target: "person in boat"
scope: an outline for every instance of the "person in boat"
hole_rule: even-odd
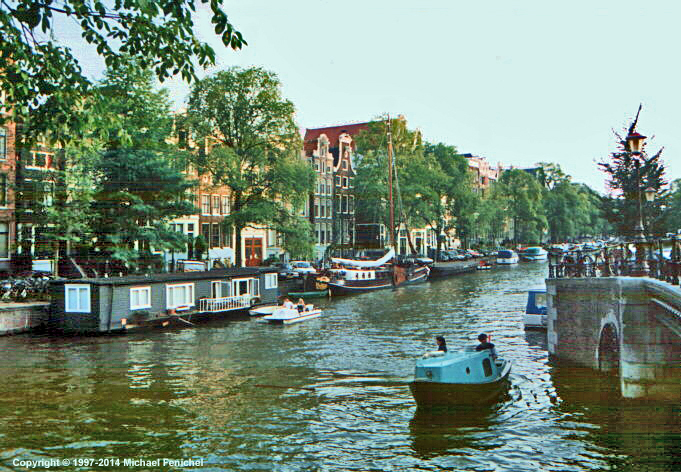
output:
[[[438,348],[437,350],[440,351],[447,352],[447,348],[445,338],[439,335],[435,337]]]
[[[476,346],[476,351],[481,351],[486,350],[488,349],[492,351],[492,357],[496,357],[495,345],[492,343],[488,341],[488,335],[484,333],[481,333],[478,337],[478,341],[481,343]]]
[[[282,304],[284,308],[289,309],[294,309],[294,305],[293,302],[286,297],[285,297]]]
[[[301,298],[299,298],[297,304],[297,308],[300,313],[302,313],[305,309],[305,303],[303,299]]]

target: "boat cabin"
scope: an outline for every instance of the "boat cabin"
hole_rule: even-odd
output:
[[[255,267],[204,271],[104,278],[66,279],[52,281],[50,285],[51,300],[49,321],[50,327],[63,332],[85,332],[94,333],[122,331],[135,327],[157,324],[180,316],[184,318],[195,315],[209,316],[250,309],[254,305],[276,303],[279,293],[276,269]]]
[[[502,366],[495,362],[494,355],[491,350],[476,351],[474,345],[459,352],[447,352],[442,355],[418,360],[415,369],[415,380],[420,381],[465,384],[478,384],[496,381],[501,373]]]
[[[334,279],[342,279],[350,281],[369,280],[383,279],[389,276],[389,270],[382,268],[362,269],[346,268],[341,269],[331,269],[330,272]]]
[[[529,290],[528,293],[528,298],[526,308],[526,314],[547,315],[547,303],[546,290]]]

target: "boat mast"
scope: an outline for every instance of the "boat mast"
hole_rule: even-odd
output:
[[[388,157],[388,186],[389,208],[389,220],[390,244],[397,255],[396,243],[395,238],[394,217],[393,187],[393,150],[390,115],[388,115],[387,122]]]

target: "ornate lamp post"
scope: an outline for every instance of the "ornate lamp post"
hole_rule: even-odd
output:
[[[646,250],[647,242],[644,231],[641,194],[640,161],[636,157],[634,164],[636,171],[637,200],[638,206],[638,221],[634,229],[635,236],[636,258],[636,263],[631,275],[636,276],[648,276],[649,270],[646,259]],[[643,143],[646,137],[636,132],[632,132],[626,138],[627,146],[632,155],[639,157],[642,153]],[[650,189],[645,190],[646,200],[651,201],[654,196],[654,189],[649,197]]]

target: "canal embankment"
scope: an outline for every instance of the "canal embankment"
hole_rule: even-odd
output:
[[[43,327],[47,322],[49,315],[49,302],[43,301],[39,302],[9,302],[0,304],[0,335],[16,334],[26,332]]]

